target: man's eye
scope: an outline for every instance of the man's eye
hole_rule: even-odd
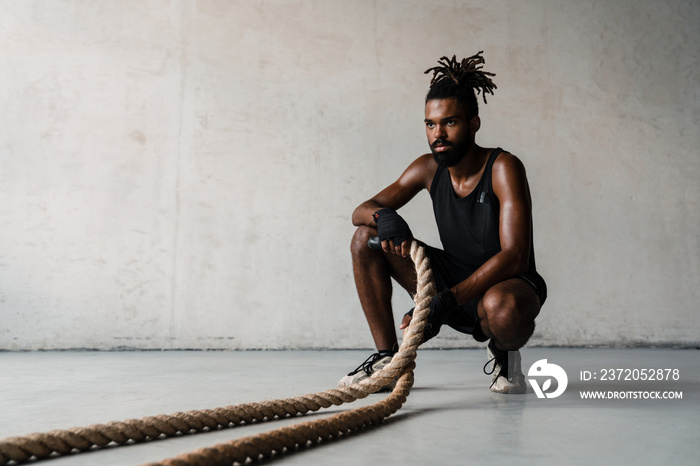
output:
[[[452,120],[449,120],[445,123],[449,126],[454,126],[452,125],[456,124],[456,121]]]

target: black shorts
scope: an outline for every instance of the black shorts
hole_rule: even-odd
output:
[[[465,264],[454,256],[442,250],[428,246],[424,247],[429,258],[435,281],[437,292],[453,287],[466,279],[476,271],[475,267]],[[449,314],[444,322],[432,324],[447,325],[460,332],[472,335],[475,340],[482,342],[488,339],[481,329],[477,312],[478,301],[482,298],[478,297],[464,304]],[[544,280],[534,269],[518,276],[532,287],[539,299],[541,306],[545,302],[547,295],[547,288]]]

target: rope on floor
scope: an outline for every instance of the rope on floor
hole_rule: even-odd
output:
[[[431,298],[436,293],[432,273],[424,248],[413,240],[410,251],[416,270],[418,282],[413,319],[405,332],[402,344],[390,363],[370,377],[352,385],[298,397],[235,405],[219,408],[183,412],[108,423],[8,438],[0,441],[0,465],[75,453],[112,445],[121,445],[231,427],[252,422],[286,418],[364,398],[398,379],[396,387],[387,398],[375,404],[343,412],[328,418],[304,422],[201,449],[150,465],[229,465],[268,458],[344,435],[378,423],[398,410],[404,403],[413,383],[413,373],[417,349],[421,342]]]

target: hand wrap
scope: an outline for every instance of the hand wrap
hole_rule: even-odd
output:
[[[409,240],[413,237],[412,233],[408,225],[405,221],[395,210],[388,208],[384,208],[374,213],[373,216],[377,225],[378,238],[382,241],[386,240],[390,241],[393,240],[395,247],[401,245],[404,241]]]
[[[459,307],[453,294],[449,288],[432,297],[430,304],[430,309],[426,321],[426,325],[423,332],[423,343],[435,337],[439,332],[442,325],[447,319],[451,312]],[[406,314],[413,317],[414,308]]]

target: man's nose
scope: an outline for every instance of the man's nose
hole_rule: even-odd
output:
[[[442,125],[435,125],[434,134],[435,138],[438,139],[444,139],[446,136],[445,127]]]

